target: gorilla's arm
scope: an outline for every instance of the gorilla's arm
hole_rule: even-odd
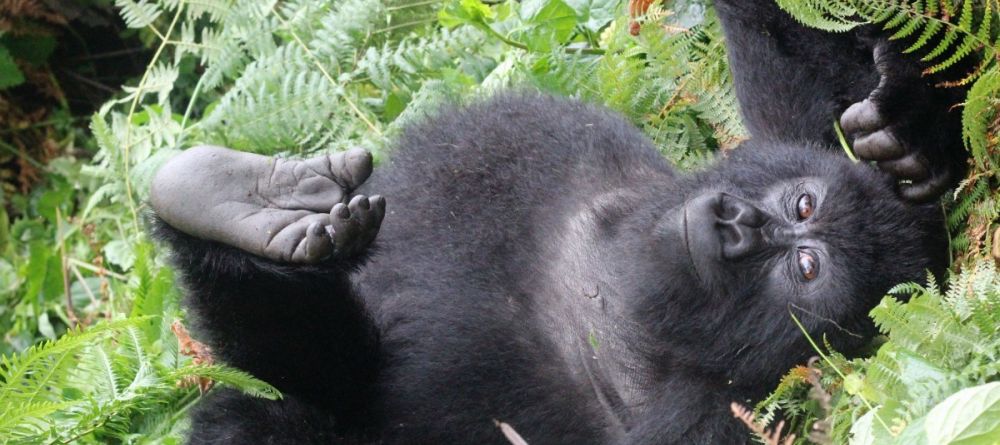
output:
[[[347,274],[364,259],[363,253],[376,234],[384,214],[384,199],[355,196],[347,206],[341,202],[351,190],[347,188],[363,181],[371,169],[370,157],[344,154],[301,161],[281,161],[215,147],[204,147],[182,154],[165,165],[155,177],[151,202],[158,215],[154,223],[157,237],[171,245],[173,263],[180,272],[194,318],[218,357],[275,385],[281,391],[318,404],[336,404],[330,407],[336,415],[354,415],[353,405],[374,375],[378,338],[366,310],[353,293]],[[327,175],[316,175],[312,165],[333,166]]]
[[[933,87],[934,80],[922,78],[920,67],[900,56],[901,49],[896,43],[878,42],[873,50],[876,69],[880,76],[879,85],[867,98],[850,106],[840,117],[841,125],[859,158],[875,162],[880,169],[908,182],[899,185],[899,191],[905,199],[920,202],[933,199],[958,182],[965,173],[967,155],[961,142],[961,128],[959,104],[963,99],[964,89]]]
[[[915,201],[928,201],[959,181],[964,172],[966,155],[960,139],[960,110],[953,107],[962,101],[964,90],[960,88],[941,88],[934,85],[942,79],[924,76],[915,57],[900,55],[908,42],[897,41],[887,42],[884,32],[874,27],[864,27],[845,33],[832,33],[805,27],[779,8],[772,0],[717,0],[715,4],[725,32],[730,65],[745,122],[753,137],[778,142],[816,142],[830,146],[838,145],[833,122],[839,118],[861,159],[879,162],[879,167],[906,182],[900,184],[900,192],[905,198]]]

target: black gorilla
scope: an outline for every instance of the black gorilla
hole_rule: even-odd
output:
[[[219,357],[276,385],[286,395],[282,401],[264,401],[221,390],[202,403],[194,419],[191,443],[506,443],[494,421],[509,423],[530,443],[702,444],[746,442],[747,432],[730,417],[729,402],[760,400],[790,366],[805,360],[812,352],[788,313],[794,313],[814,337],[824,336],[843,351],[862,344],[873,331],[867,313],[890,286],[944,268],[945,238],[938,208],[897,198],[895,177],[816,145],[827,141],[830,122],[856,101],[843,120],[868,158],[897,160],[882,167],[911,182],[900,187],[904,196],[923,201],[961,171],[960,155],[945,156],[909,122],[927,118],[910,112],[907,120],[888,119],[885,112],[904,100],[882,89],[864,101],[880,80],[871,60],[876,41],[867,46],[867,64],[856,49],[857,63],[833,68],[794,52],[794,48],[847,46],[865,48],[866,36],[831,36],[804,30],[762,0],[747,23],[736,0],[720,4],[744,112],[755,138],[710,169],[684,176],[675,173],[636,129],[613,114],[585,104],[530,94],[503,95],[469,107],[449,108],[402,134],[389,164],[371,174],[371,158],[358,150],[302,161],[276,160],[214,147],[193,148],[170,162],[154,179],[152,203],[158,214],[157,234],[170,244],[200,327]],[[945,113],[943,103],[933,102],[927,113]],[[940,154],[953,163],[924,163]]]

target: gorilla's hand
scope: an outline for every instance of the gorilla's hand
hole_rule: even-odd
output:
[[[938,110],[926,104],[935,103],[930,98],[936,95],[948,94],[922,78],[918,63],[903,58],[888,43],[880,42],[874,48],[875,65],[881,78],[878,86],[865,100],[853,104],[841,115],[840,124],[846,135],[853,140],[854,150],[861,159],[876,162],[878,167],[901,180],[899,191],[904,199],[919,202],[929,201],[943,193],[961,173],[963,155],[960,146],[959,135],[954,127],[957,122],[948,110]]]
[[[188,234],[234,246],[250,253],[276,261],[299,263],[314,263],[329,256],[348,257],[360,252],[375,238],[384,215],[385,201],[379,196],[355,196],[348,205],[343,204],[350,192],[364,182],[373,170],[370,153],[359,149],[302,160],[278,159],[211,146],[198,146],[190,149],[171,160],[158,171],[152,183],[151,204],[158,215],[170,225]]]

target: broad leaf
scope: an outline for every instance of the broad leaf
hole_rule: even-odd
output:
[[[964,389],[953,394],[937,405],[928,412],[925,429],[929,443],[956,445],[992,445],[1000,442],[1000,382],[993,382],[982,385]]]

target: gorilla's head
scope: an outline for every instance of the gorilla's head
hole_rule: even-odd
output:
[[[810,352],[801,333],[789,315],[794,313],[814,338],[825,337],[834,347],[845,351],[863,344],[874,333],[868,314],[890,287],[904,281],[923,281],[928,271],[940,274],[946,266],[947,245],[941,211],[935,205],[915,205],[898,199],[892,178],[865,164],[855,164],[830,149],[779,146],[745,146],[707,171],[697,173],[681,182],[685,201],[661,222],[660,230],[673,257],[668,262],[673,280],[660,298],[671,301],[671,315],[651,313],[655,336],[683,342],[693,357],[717,357],[719,362],[701,364],[733,371],[725,374],[736,380],[778,374]]]

